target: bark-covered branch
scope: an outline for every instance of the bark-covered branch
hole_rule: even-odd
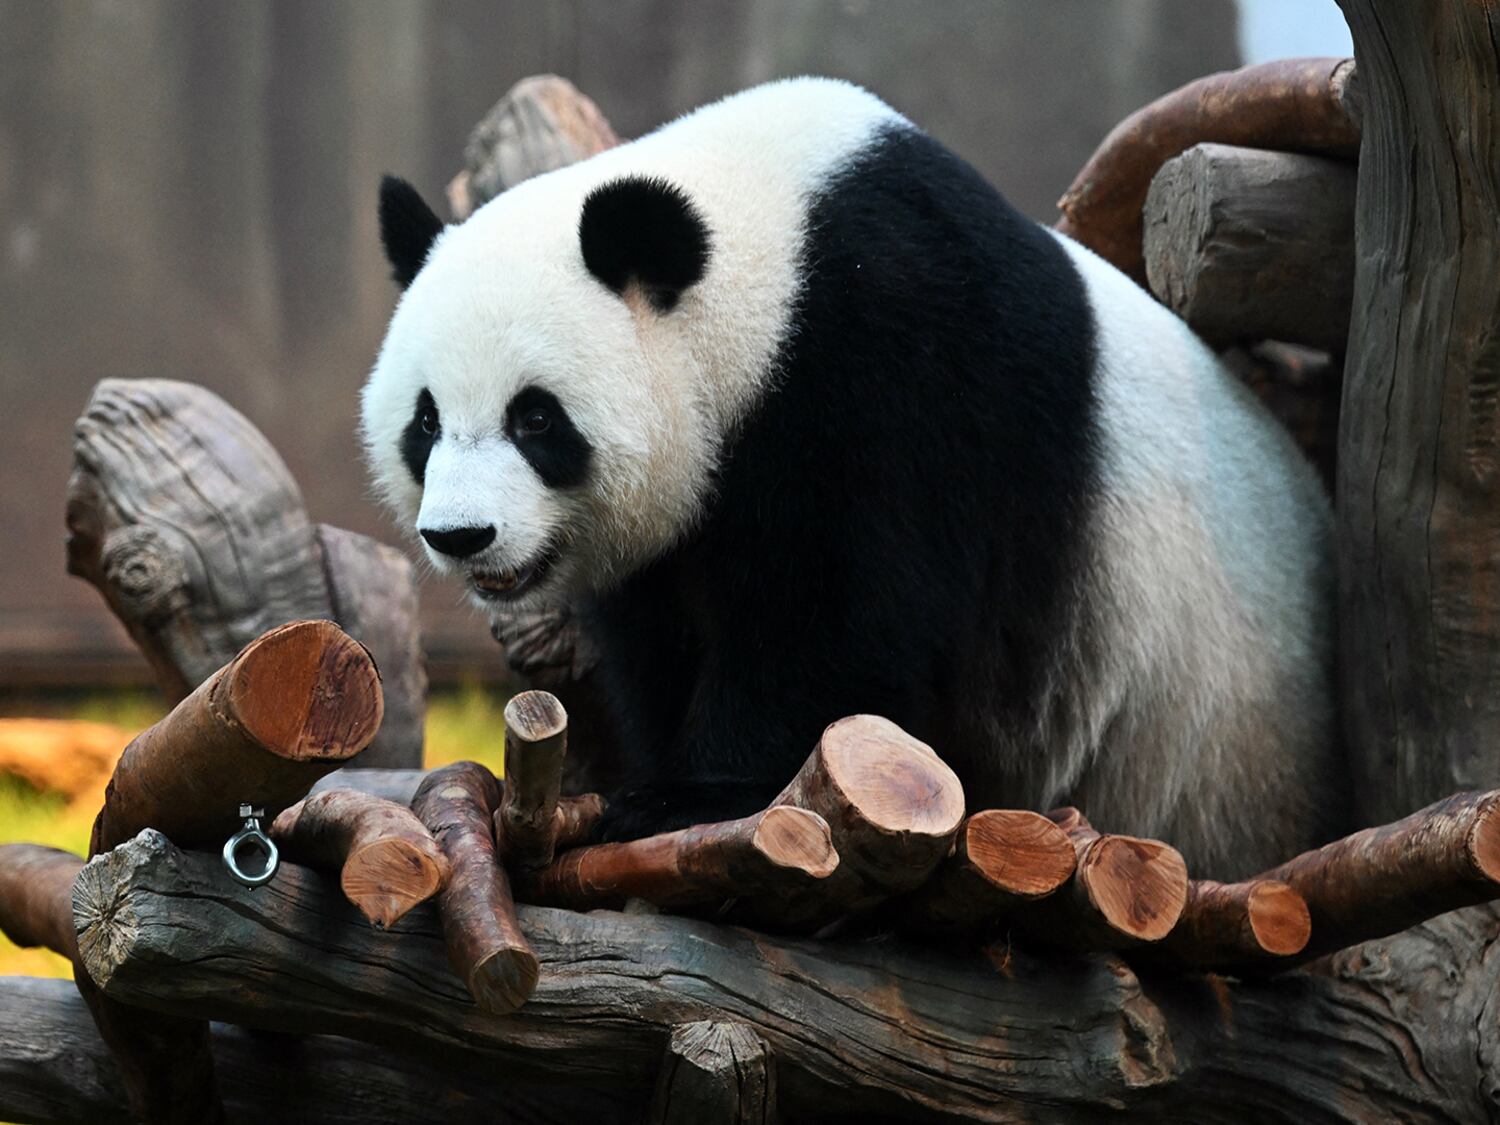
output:
[[[1268,1119],[1300,1121],[1479,1120],[1488,1113],[1500,1043],[1500,959],[1484,955],[1500,918],[1490,906],[1466,910],[1336,957],[1321,974],[1305,970],[1249,984],[1174,975],[1139,977],[1113,956],[1044,959],[1013,949],[959,957],[892,942],[846,944],[779,939],[686,919],[521,907],[519,917],[543,965],[536,992],[524,1009],[502,1019],[481,1012],[447,964],[435,913],[419,907],[385,934],[374,932],[332,886],[292,865],[266,888],[252,892],[227,881],[211,857],[179,852],[157,833],[146,833],[84,869],[76,896],[86,962],[107,995],[177,1013],[491,1056],[498,1085],[525,1079],[611,1087],[632,1098],[649,1095],[671,1032],[685,1022],[724,1021],[746,1024],[768,1045],[776,1060],[778,1099],[789,1118],[828,1110],[984,1121],[1090,1121],[1134,1112],[1204,1122]]]

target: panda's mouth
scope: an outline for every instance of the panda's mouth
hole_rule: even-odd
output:
[[[476,595],[487,601],[510,601],[518,598],[543,582],[558,560],[558,553],[554,547],[548,546],[531,561],[517,568],[505,570],[476,569],[470,572],[469,584]]]

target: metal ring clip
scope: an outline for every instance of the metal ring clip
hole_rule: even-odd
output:
[[[222,852],[223,862],[233,878],[247,887],[257,887],[267,884],[276,873],[279,863],[279,852],[275,844],[260,827],[259,818],[264,817],[264,810],[242,803],[239,807],[239,816],[245,819],[244,826],[226,841]],[[249,874],[239,866],[237,851],[246,844],[252,844],[265,852],[266,858],[263,870],[256,874]]]

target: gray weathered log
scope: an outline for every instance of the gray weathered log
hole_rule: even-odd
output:
[[[1213,345],[1274,339],[1342,353],[1348,336],[1354,269],[1355,165],[1331,158],[1204,143],[1166,162],[1152,180],[1143,212],[1145,270],[1152,293]]]
[[[494,196],[528,178],[577,162],[619,143],[619,139],[594,102],[563,77],[545,74],[527,77],[516,83],[473,129],[464,150],[465,167],[450,184],[447,191],[449,206],[456,221],[461,221]]]
[[[764,1040],[743,1023],[701,1021],[678,1026],[671,1033],[654,1096],[647,1118],[650,1125],[701,1125],[706,1122],[727,1125],[772,1125],[777,1120],[774,1060]]]
[[[398,553],[347,531],[313,527],[296,482],[274,448],[246,418],[210,391],[192,384],[158,379],[100,381],[74,431],[74,468],[67,493],[68,569],[97,587],[150,663],[168,703],[175,704],[259,635],[292,619],[333,618],[370,649],[382,672],[388,720],[360,761],[366,766],[420,766],[426,682],[418,646],[414,578],[410,564]]]
[[[85,962],[107,994],[182,1015],[485,1055],[507,1080],[562,1080],[644,1098],[655,1081],[669,1035],[684,1022],[723,1021],[746,1024],[775,1052],[780,1110],[791,1121],[821,1111],[983,1121],[1147,1120],[1332,1122],[1484,1120],[1500,1102],[1500,959],[1487,955],[1500,915],[1490,906],[1471,908],[1335,956],[1322,965],[1254,983],[1172,976],[1142,978],[1107,954],[1051,961],[1024,953],[958,956],[887,942],[848,945],[777,939],[688,919],[522,908],[519,916],[544,965],[541,981],[526,1009],[500,1020],[481,1013],[447,965],[434,912],[422,906],[385,934],[374,933],[332,887],[306,870],[288,865],[270,886],[253,892],[225,880],[213,857],[180,852],[150,831],[84,868],[74,894]]]
[[[1340,0],[1354,38],[1366,98],[1357,208],[1354,310],[1346,367],[1340,434],[1338,501],[1341,702],[1360,816],[1365,824],[1392,820],[1457,790],[1500,787],[1500,530],[1500,108],[1500,7],[1457,0]]]
[[[265,1125],[293,1121],[307,1125],[460,1125],[576,1125],[581,1116],[593,1125],[634,1124],[640,1107],[606,1095],[563,1088],[519,1088],[499,1081],[488,1062],[471,1054],[414,1055],[335,1036],[289,1036],[216,1023],[211,1025],[213,1049],[229,1121],[237,1125]],[[69,981],[0,976],[0,1119],[20,1125],[130,1125],[124,1091],[112,1060],[81,998]]]

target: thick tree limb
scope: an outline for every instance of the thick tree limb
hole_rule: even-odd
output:
[[[527,691],[514,696],[505,707],[505,783],[495,821],[495,830],[505,862],[512,871],[538,871],[553,861],[559,795],[567,746],[567,714],[556,697],[545,691]]]
[[[793,931],[811,931],[919,886],[949,852],[965,813],[962,788],[956,776],[929,747],[884,718],[858,714],[831,724],[798,774],[771,804],[788,805],[817,813],[827,823],[839,862],[827,877],[800,890],[784,888],[773,896],[745,898],[735,909],[734,918],[759,928]]]
[[[399,804],[409,805],[419,786],[429,772],[424,770],[354,768],[338,770],[315,783],[311,792],[316,793],[342,787],[381,797]],[[560,797],[555,816],[554,834],[555,848],[559,851],[578,846],[592,837],[606,807],[606,802],[602,796],[593,793]]]
[[[1361,823],[1385,823],[1458,790],[1500,787],[1500,530],[1500,329],[1500,131],[1496,127],[1500,69],[1500,7],[1455,0],[1342,0],[1368,95],[1359,170],[1354,308],[1341,417],[1337,526],[1339,557],[1340,700]]]
[[[259,637],[125,748],[107,788],[104,805],[93,826],[90,854],[104,852],[145,827],[155,827],[184,845],[221,843],[238,825],[238,806],[244,802],[264,807],[270,817],[299,798],[315,779],[364,749],[380,726],[383,705],[378,674],[367,651],[330,621],[304,621],[283,625]],[[134,1112],[144,1120],[198,1125],[223,1119],[205,1024],[164,1018],[128,1007],[98,993],[87,976],[76,975],[78,986],[118,1061]]]
[[[1109,133],[1058,202],[1062,214],[1056,229],[1091,248],[1142,284],[1146,282],[1142,245],[1142,211],[1151,181],[1165,161],[1202,142],[1352,157],[1359,151],[1360,129],[1351,107],[1354,60],[1322,58],[1280,60],[1207,76],[1166,95],[1126,118]]]
[[[71,852],[30,844],[0,844],[0,931],[20,947],[45,947],[77,963],[79,958],[72,916],[72,886],[84,860]]]
[[[830,841],[829,827],[822,817],[800,808],[775,806],[750,817],[718,824],[702,825],[633,841],[578,848],[565,852],[543,871],[520,876],[519,889],[523,901],[579,909],[622,906],[628,898],[640,898],[658,906],[678,909],[715,907],[741,895],[760,895],[772,900],[816,886],[838,867],[839,858]]]
[[[1500,898],[1500,791],[1456,794],[1395,823],[1367,829],[1306,853],[1264,874],[1263,878],[1285,881],[1305,899],[1312,918],[1312,936],[1303,954],[1303,960],[1373,938],[1395,933],[1423,920],[1459,908]]]
[[[580,1120],[603,1125],[635,1125],[640,1108],[614,1096],[571,1087],[529,1088],[506,1083],[503,1098],[497,1097],[494,1066],[481,1057],[450,1052],[414,1055],[335,1036],[287,1036],[216,1023],[209,1026],[229,1120],[240,1124],[294,1122],[305,1125],[576,1125]],[[133,1125],[119,1075],[83,1001],[68,981],[0,976],[0,1119],[30,1125]]]
[[[702,1125],[709,1122],[727,1125],[773,1125],[777,1118],[774,1061],[765,1042],[751,1029],[740,1023],[704,1021],[681,1025],[672,1031],[647,1121],[653,1125]]]
[[[492,823],[499,799],[499,787],[491,773],[474,762],[460,762],[430,772],[413,798],[412,809],[438,840],[453,869],[450,879],[437,901],[450,962],[481,1009],[503,1015],[523,1005],[536,986],[539,963],[518,922],[508,880],[497,854]]]
[[[1073,876],[1076,866],[1076,849],[1064,830],[1039,813],[1015,810],[985,810],[966,818],[958,834],[954,851],[922,887],[892,904],[891,915],[903,929],[914,935],[973,936],[1003,923],[1026,904],[1053,893]]]
[[[465,220],[474,210],[504,190],[531,177],[584,159],[619,143],[619,139],[596,105],[567,80],[551,74],[526,77],[511,88],[474,128],[465,147],[465,167],[447,187],[448,204],[456,222]]]
[[[1308,904],[1288,883],[1272,879],[1257,879],[1233,884],[1204,880],[1191,880],[1183,915],[1157,948],[1164,959],[1176,964],[1221,971],[1264,970],[1290,964],[1284,960],[1305,950],[1313,929]]]
[[[110,995],[183,1015],[211,1015],[244,1023],[481,1054],[501,1083],[531,1079],[610,1088],[626,1099],[649,1094],[673,1029],[700,1020],[747,1024],[774,1052],[781,1111],[795,1121],[837,1105],[842,1112],[981,1121],[1081,1122],[1135,1115],[1141,1120],[1348,1122],[1484,1120],[1490,1111],[1500,1047],[1500,959],[1485,954],[1499,922],[1491,906],[1464,911],[1335,957],[1322,974],[1303,970],[1253,982],[1137,976],[1113,957],[1100,955],[1057,961],[1012,951],[1002,972],[982,955],[954,956],[892,942],[847,944],[776,939],[688,919],[521,908],[520,915],[545,968],[532,1001],[516,1015],[497,1020],[478,1009],[448,968],[436,916],[421,908],[381,935],[313,873],[289,864],[270,886],[252,892],[223,879],[212,857],[182,853],[151,832],[84,869],[77,897],[85,961]]]
[[[237,806],[244,801],[262,807],[271,818],[304,794],[314,780],[365,749],[380,726],[383,704],[379,676],[367,651],[329,620],[285,624],[252,641],[241,653],[124,749],[94,827],[91,854],[109,849],[147,826],[157,828],[184,846],[222,843],[239,825]]]
[[[1165,163],[1153,178],[1144,205],[1144,254],[1146,274],[1152,293],[1214,346],[1271,339],[1342,353],[1347,342],[1354,273],[1354,212],[1356,172],[1353,164],[1324,157],[1201,143]]]
[[[1039,900],[1015,916],[1017,926],[1047,946],[1083,950],[1118,950],[1163,939],[1177,923],[1186,904],[1189,881],[1184,860],[1178,851],[1159,841],[1096,832],[1076,808],[1068,807],[1047,814],[1065,831],[1076,853],[1076,870],[1071,880],[1055,894]]]
[[[260,634],[294,619],[336,618],[373,653],[386,679],[391,716],[362,765],[420,766],[426,682],[416,635],[414,576],[401,554],[349,532],[312,526],[296,483],[274,448],[248,420],[204,387],[170,380],[108,380],[98,384],[74,432],[74,469],[68,487],[68,569],[97,587],[150,663],[168,703],[176,704]]]
[[[409,807],[350,789],[333,789],[308,797],[280,813],[271,825],[270,834],[291,858],[313,866],[340,870],[340,884],[345,895],[373,925],[385,929],[417,905],[438,893],[450,875],[449,862],[434,838]]]

